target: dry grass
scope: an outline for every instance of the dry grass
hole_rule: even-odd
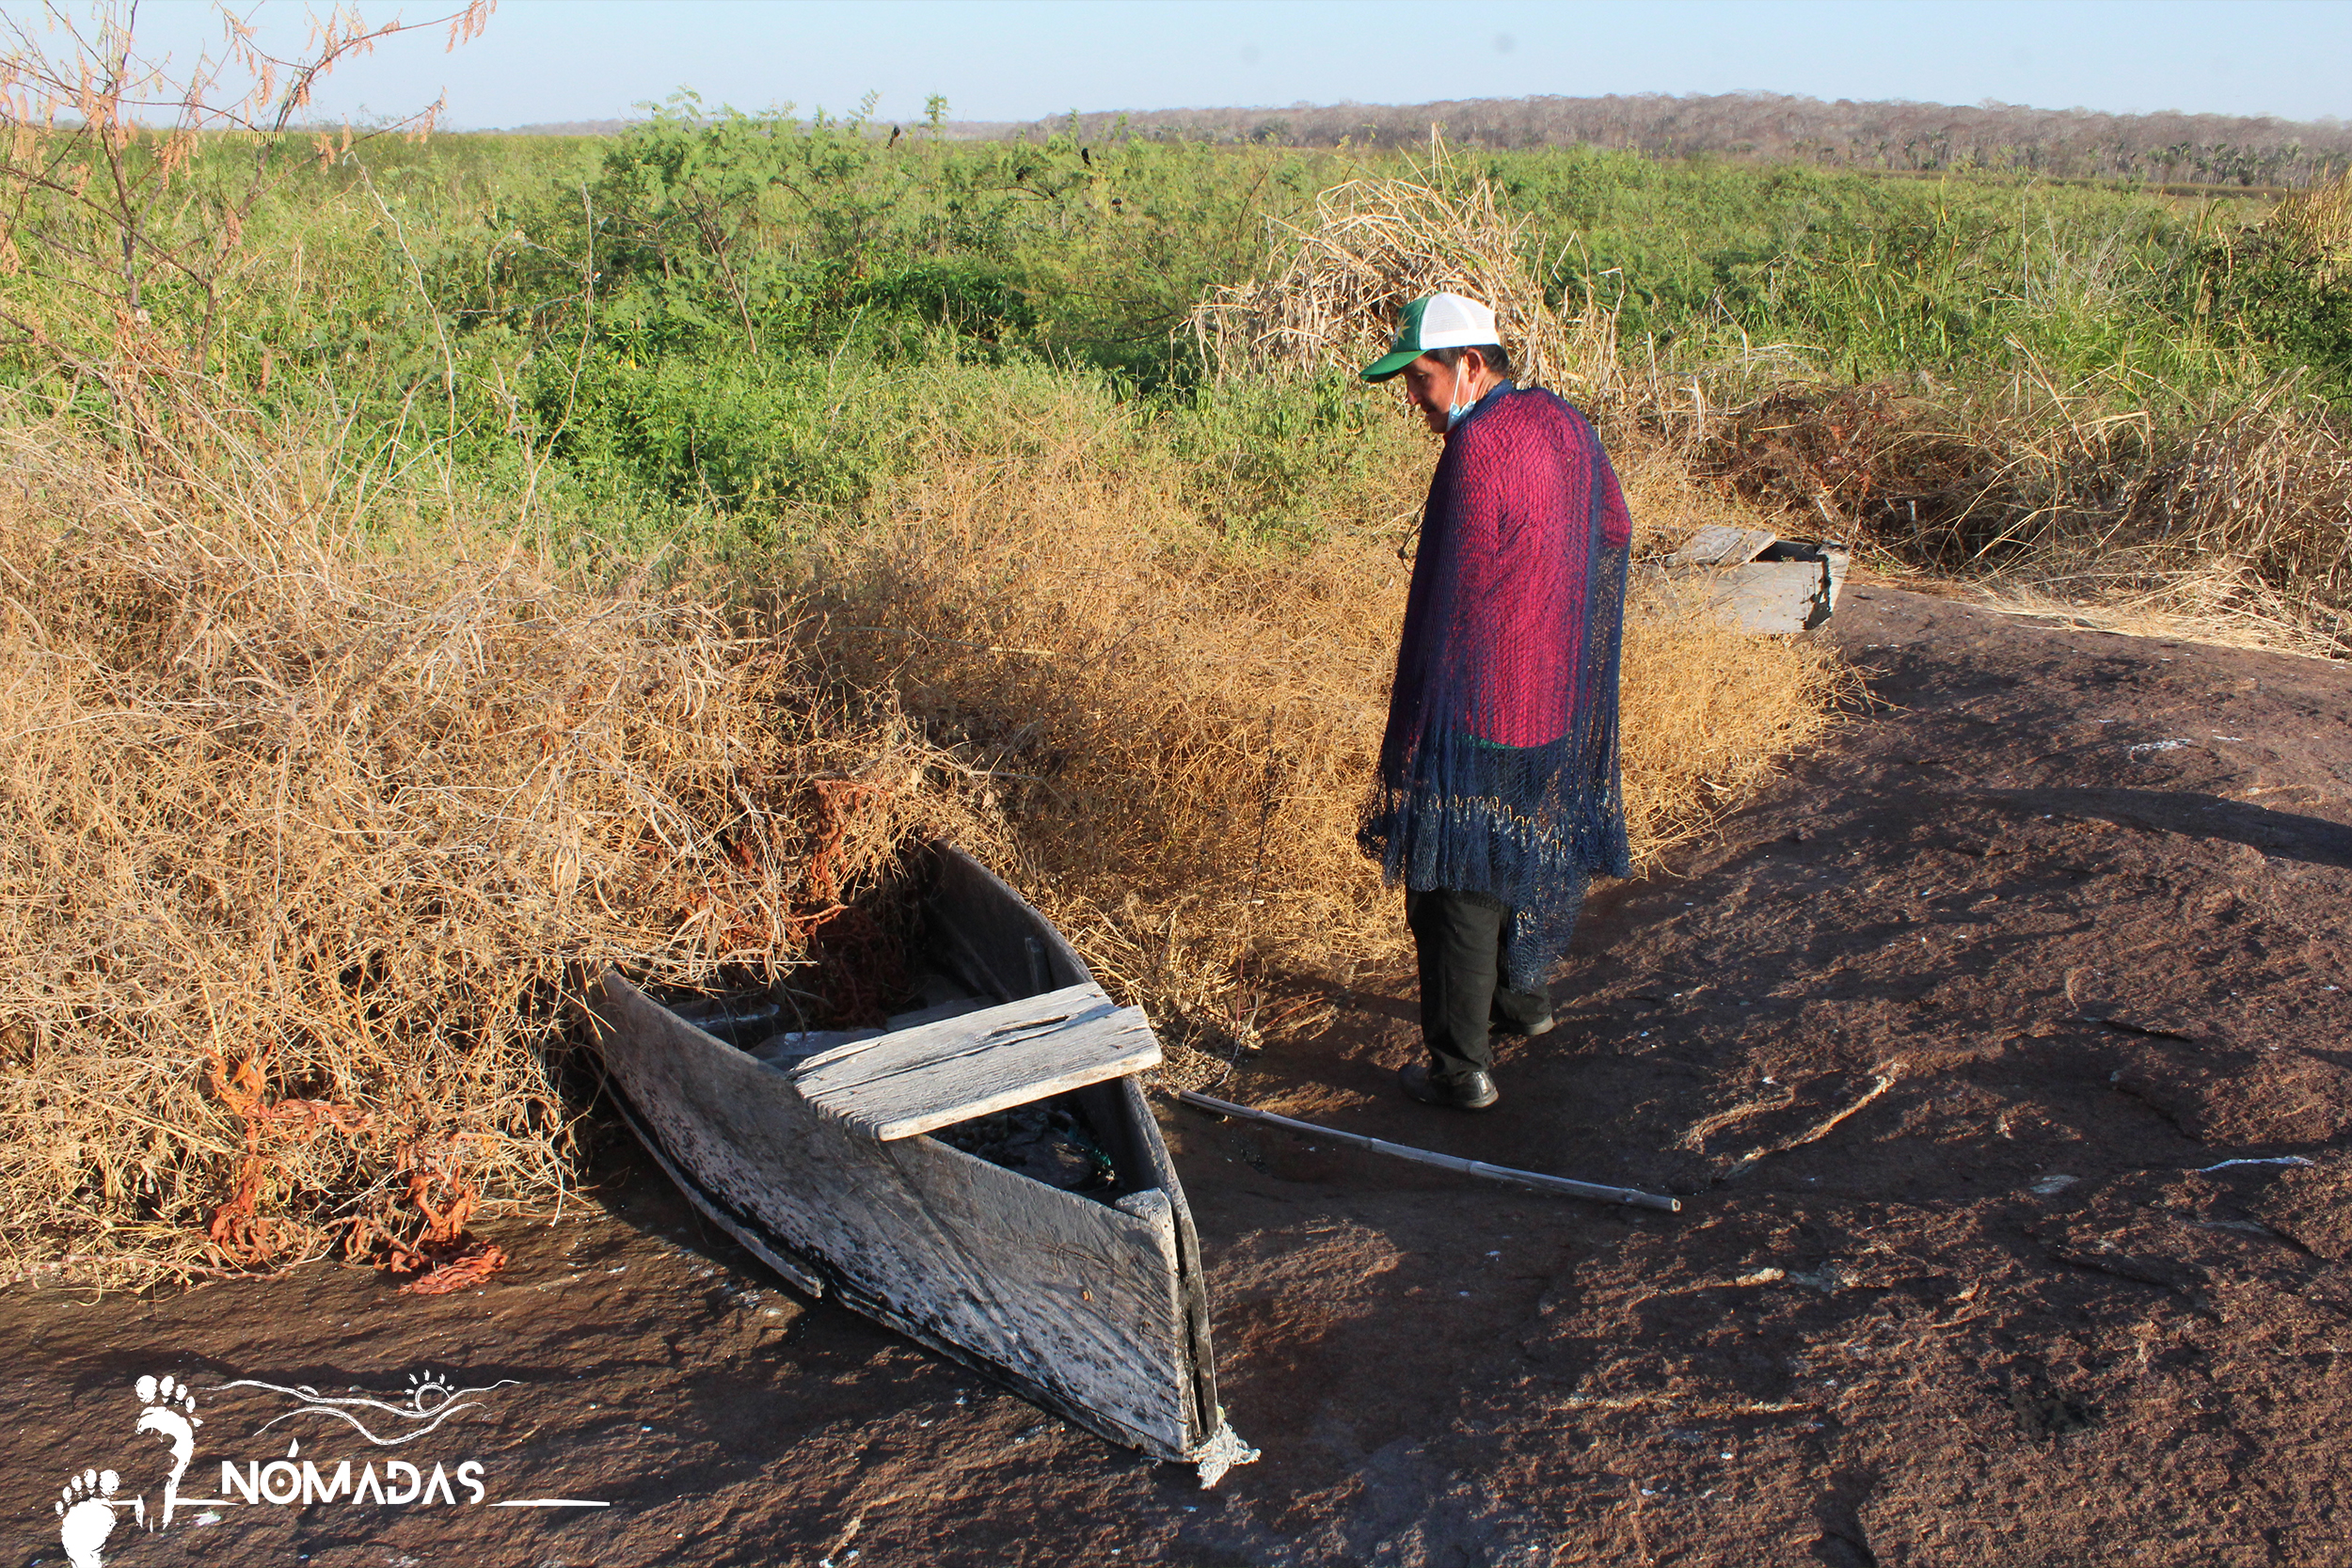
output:
[[[2352,655],[2352,451],[2342,424],[2289,379],[2161,427],[2146,415],[2102,415],[2089,394],[2024,372],[1995,400],[1963,407],[1877,387],[1784,389],[1676,434],[1694,468],[1763,508],[1799,516],[1815,531],[1978,587],[1997,604],[2068,610],[2090,625],[2334,657]]]
[[[247,489],[167,504],[116,482],[86,449],[17,436],[0,524],[0,781],[13,830],[0,858],[0,1273],[68,1264],[104,1279],[276,1267],[327,1254],[423,1264],[457,1256],[470,1217],[559,1212],[567,1179],[569,1116],[550,1075],[581,980],[607,962],[678,986],[789,970],[825,958],[815,931],[849,889],[881,884],[909,839],[953,836],[1011,873],[1069,930],[1109,984],[1154,1007],[1184,1082],[1214,1076],[1225,1051],[1286,1022],[1266,1013],[1270,972],[1337,977],[1402,959],[1402,921],[1352,835],[1378,737],[1406,568],[1390,538],[1343,531],[1292,553],[1240,552],[1180,505],[1173,459],[1134,447],[1116,424],[1057,420],[1015,452],[943,436],[865,532],[834,537],[731,614],[634,579],[583,586],[510,552],[463,558],[463,538],[389,550],[326,527],[300,462],[235,465]],[[1820,726],[1836,673],[1820,648],[1636,616],[1628,628],[1624,702],[1629,807],[1643,857],[1687,837]],[[1628,476],[1646,521],[1708,505],[1661,466]],[[1398,483],[1417,485],[1427,447],[1400,437]]]
[[[834,539],[812,581],[810,630],[849,686],[897,689],[909,714],[990,784],[1019,837],[1022,880],[1114,986],[1148,1002],[1179,1048],[1172,1070],[1189,1084],[1216,1070],[1206,1060],[1280,1024],[1266,1015],[1268,974],[1333,977],[1401,966],[1406,950],[1398,903],[1357,847],[1354,834],[1378,746],[1408,570],[1391,537],[1339,531],[1292,554],[1239,553],[1172,501],[1178,487],[1073,422],[1062,447],[1015,466],[943,441],[863,536]],[[1637,860],[1649,864],[1749,792],[1780,757],[1820,736],[1842,676],[1830,650],[1808,640],[1765,639],[1637,612],[1627,625],[1623,692],[1626,795]],[[1635,513],[1654,536],[1676,536],[1728,509],[1660,460],[1628,471]],[[1419,488],[1435,450],[1399,431],[1399,486]]]
[[[1454,291],[1490,305],[1521,378],[1590,402],[1614,400],[1619,377],[1614,320],[1598,307],[1575,322],[1564,322],[1547,302],[1541,282],[1525,260],[1531,218],[1506,214],[1486,179],[1462,174],[1440,141],[1433,140],[1427,161],[1407,177],[1364,177],[1322,192],[1311,225],[1273,221],[1270,249],[1283,259],[1271,277],[1219,291],[1195,310],[1190,329],[1216,376],[1357,371],[1388,349],[1401,307],[1433,292]]]
[[[2134,567],[2127,553],[2122,560],[2071,574],[2036,570],[1981,578],[1967,584],[1971,599],[2004,613],[2092,630],[2324,658],[2352,657],[2352,639],[2325,624],[2242,565],[2222,562],[2206,570],[2167,570],[2160,564]]]
[[[2330,182],[2282,198],[2264,227],[2282,235],[2300,249],[2303,254],[2333,277],[2341,277],[2347,266],[2352,266],[2352,169],[2346,169]]]
[[[455,560],[459,543],[379,551],[326,528],[294,463],[243,467],[243,505],[166,504],[117,482],[89,450],[16,435],[0,525],[0,782],[9,826],[0,861],[0,1278],[67,1261],[103,1279],[279,1266],[329,1253],[413,1263],[447,1260],[474,1212],[561,1209],[570,1120],[548,1063],[581,978],[607,962],[685,984],[734,968],[771,972],[801,960],[813,921],[917,831],[988,837],[953,791],[925,782],[927,753],[885,706],[848,712],[820,701],[784,638],[749,636],[680,595],[569,587],[513,554]]]
[[[1856,675],[1829,644],[1812,638],[1760,637],[1666,615],[1637,592],[1629,608],[1621,684],[1626,795],[1637,858],[1645,863],[1695,839],[1766,781],[1783,759],[1820,741],[1834,721],[1833,711],[1860,695]],[[1623,442],[1614,460],[1635,524],[1635,556],[1670,552],[1701,525],[1757,526],[1756,514],[1692,475],[1672,453],[1654,445]]]

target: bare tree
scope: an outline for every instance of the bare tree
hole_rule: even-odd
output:
[[[336,134],[304,123],[318,82],[340,64],[399,34],[445,29],[450,49],[481,33],[496,0],[474,0],[429,22],[369,24],[355,7],[304,12],[309,33],[303,49],[282,55],[264,46],[251,8],[242,15],[215,0],[220,42],[183,69],[141,46],[136,0],[100,0],[81,9],[46,0],[32,14],[0,14],[0,272],[11,279],[0,301],[0,350],[56,377],[63,400],[99,388],[127,452],[144,467],[167,455],[174,412],[204,379],[228,298],[241,277],[245,226],[275,181],[310,157],[330,164],[366,136],[427,134],[442,105],[358,134],[346,123]]]

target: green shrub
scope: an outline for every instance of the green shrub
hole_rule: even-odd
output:
[[[2273,375],[2303,369],[2311,389],[2339,406],[2352,404],[2352,279],[2290,235],[2259,230],[2215,240],[2200,249],[2183,302],[2183,313],[2205,316],[2217,341],[2251,354]]]

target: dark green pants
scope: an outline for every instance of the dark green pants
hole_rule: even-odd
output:
[[[1416,942],[1423,1038],[1432,1055],[1432,1077],[1451,1081],[1473,1071],[1492,1071],[1491,1029],[1498,1025],[1520,1029],[1541,1021],[1550,1008],[1545,995],[1509,990],[1500,980],[1506,970],[1513,919],[1501,901],[1486,895],[1446,890],[1406,890],[1406,917]]]

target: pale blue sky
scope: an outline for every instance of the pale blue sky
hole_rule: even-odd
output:
[[[1027,119],[1066,110],[1420,101],[1490,96],[1763,90],[1817,96],[1971,103],[1987,98],[2039,106],[2352,118],[2352,0],[1628,0],[1615,4],[1509,0],[502,0],[485,38],[450,54],[437,37],[407,36],[337,72],[319,100],[327,115],[406,113],[448,90],[448,125],[460,129],[619,117],[682,86],[749,110],[787,102],[841,112],[872,89],[885,121],[919,119],[927,94],[945,93],[958,119]],[[145,0],[141,33],[188,49],[215,31],[198,0]],[[371,20],[435,15],[447,6],[361,0]],[[262,17],[299,24],[300,0],[267,0]]]

